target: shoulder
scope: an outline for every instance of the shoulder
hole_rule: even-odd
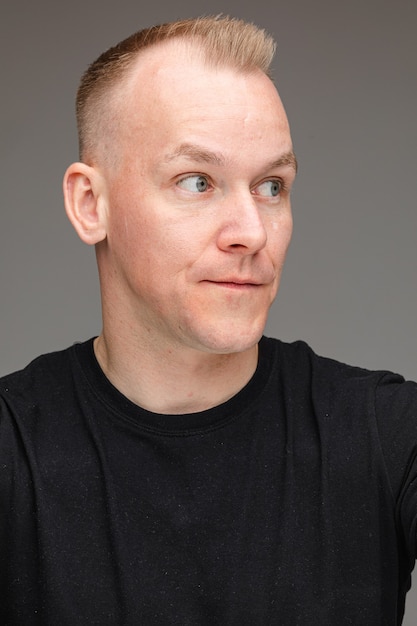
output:
[[[32,410],[38,405],[46,403],[47,399],[61,394],[66,387],[67,389],[73,377],[74,365],[74,360],[78,345],[88,345],[92,340],[80,344],[75,344],[65,349],[41,355],[29,363],[24,369],[9,374],[0,378],[0,416],[8,411],[17,412]]]
[[[395,377],[398,381],[403,380],[401,376],[385,370],[372,370],[321,355],[304,341],[285,342],[274,338],[264,337],[261,343],[264,348],[264,352],[268,352],[269,358],[273,357],[279,364],[280,369],[290,376],[297,378],[303,377],[313,383],[317,382],[331,386],[338,383],[347,384],[350,380],[354,385],[363,382],[367,384],[377,384],[388,376]]]
[[[268,351],[274,355],[275,385],[285,399],[285,410],[291,413],[290,420],[300,439],[319,433],[320,445],[331,451],[331,455],[336,455],[334,465],[339,464],[343,455],[353,460],[361,468],[361,460],[374,463],[379,459],[382,473],[386,473],[394,494],[398,494],[406,475],[417,476],[417,382],[407,381],[399,374],[385,370],[372,370],[348,364],[318,355],[312,348],[302,341],[287,343],[267,338]],[[415,466],[415,474],[409,469]]]
[[[264,338],[261,345],[281,382],[281,388],[288,393],[291,393],[328,412],[336,408],[345,413],[353,414],[366,412],[383,418],[388,406],[395,407],[397,414],[406,410],[414,414],[417,412],[417,382],[407,381],[399,374],[386,370],[372,370],[319,355],[306,343],[302,341],[287,343],[276,339]]]

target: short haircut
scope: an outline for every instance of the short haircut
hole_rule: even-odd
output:
[[[270,77],[270,67],[275,51],[275,43],[271,36],[255,25],[238,19],[220,15],[195,18],[157,25],[136,32],[102,54],[88,67],[81,80],[77,95],[76,105],[80,158],[85,161],[94,158],[102,133],[111,132],[111,127],[117,124],[112,106],[116,89],[127,75],[142,51],[158,44],[175,39],[198,45],[204,62],[211,66],[227,66],[243,72],[251,72],[260,70]]]

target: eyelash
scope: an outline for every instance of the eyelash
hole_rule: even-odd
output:
[[[279,188],[279,193],[278,191],[277,197],[281,195],[281,194],[285,189],[284,184],[282,180],[278,178],[268,178],[258,183],[254,188],[255,190],[265,183],[270,183],[277,184]]]
[[[279,185],[279,192],[278,197],[283,193],[287,192],[288,188],[285,181],[279,178],[266,178],[255,185],[251,191],[257,188],[261,185],[267,182],[276,183]],[[206,174],[198,172],[194,172],[181,176],[176,182],[177,185],[186,180],[190,178],[197,177],[201,177],[205,179],[210,188],[213,188],[214,186],[209,176]]]
[[[210,177],[206,174],[198,172],[194,172],[184,175],[177,179],[176,183],[177,185],[186,180],[190,178],[196,177],[200,177],[206,179],[207,183],[211,186],[213,186]]]

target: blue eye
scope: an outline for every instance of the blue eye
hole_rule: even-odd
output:
[[[255,192],[260,195],[264,197],[276,197],[280,194],[282,187],[282,183],[278,180],[269,180],[262,183],[256,187]]]
[[[190,175],[178,181],[178,186],[183,189],[187,191],[193,192],[202,193],[208,190],[209,186],[208,180],[205,176],[199,175]]]

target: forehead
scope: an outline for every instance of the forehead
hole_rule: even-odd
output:
[[[271,80],[260,70],[245,72],[229,66],[214,67],[206,64],[200,50],[196,46],[176,41],[170,41],[153,47],[140,54],[120,92],[121,112],[127,141],[142,134],[146,140],[163,144],[179,141],[205,140],[213,143],[221,139],[235,143],[246,141],[281,142],[283,151],[292,149],[287,118],[279,96]]]

